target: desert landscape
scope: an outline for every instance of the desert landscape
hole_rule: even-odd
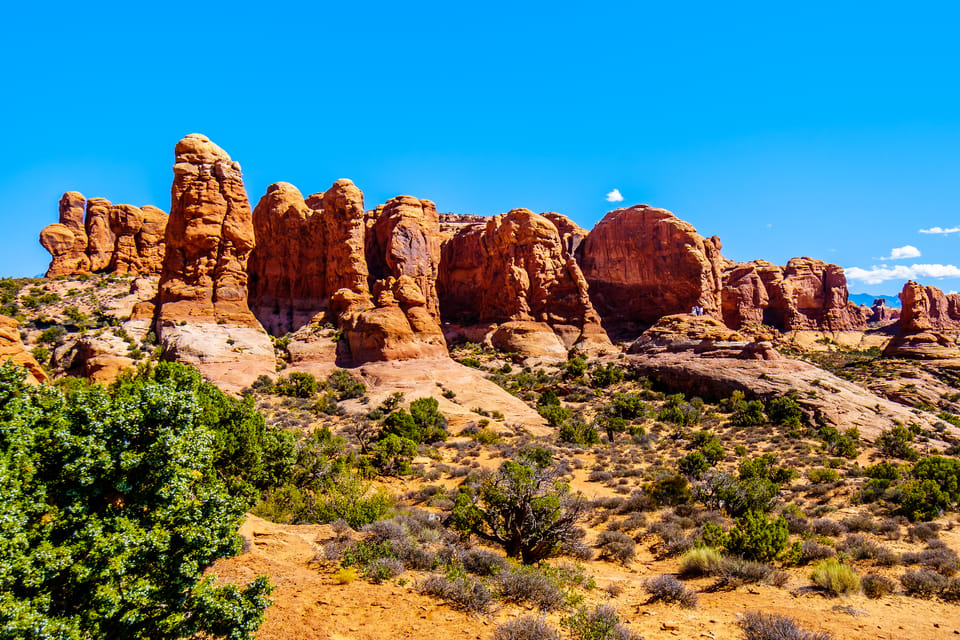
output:
[[[239,163],[205,135],[189,134],[174,145],[170,212],[152,204],[116,204],[99,194],[63,193],[57,218],[38,231],[51,260],[44,277],[0,279],[0,410],[1,478],[11,498],[0,514],[15,523],[3,544],[16,551],[0,573],[3,637],[187,637],[361,639],[445,637],[503,640],[669,638],[823,639],[944,638],[960,635],[960,345],[960,296],[910,279],[895,309],[880,298],[870,307],[852,303],[843,267],[799,256],[784,263],[727,260],[719,237],[705,235],[666,209],[640,204],[611,210],[589,231],[561,213],[516,208],[492,217],[440,212],[427,193],[367,203],[360,185],[343,178],[310,195],[288,182],[272,183],[256,203],[249,197]],[[102,562],[92,563],[99,533],[113,531]],[[163,596],[163,619],[138,612]],[[98,522],[75,530],[79,509]],[[152,520],[168,502],[178,505],[165,520]]]

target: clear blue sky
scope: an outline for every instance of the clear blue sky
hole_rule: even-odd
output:
[[[273,181],[291,181],[305,193],[325,190],[336,178],[350,177],[365,191],[368,208],[402,192],[436,200],[439,210],[490,215],[518,207],[560,211],[589,229],[608,209],[643,202],[670,209],[708,235],[720,235],[726,256],[736,260],[764,258],[781,264],[794,255],[808,255],[855,268],[852,292],[895,293],[910,274],[948,291],[960,289],[960,271],[960,233],[918,233],[920,229],[960,227],[960,12],[953,3],[737,2],[528,3],[262,3],[247,9],[228,3],[16,3],[4,9],[0,214],[4,232],[0,275],[40,274],[49,259],[35,238],[43,226],[56,220],[57,197],[65,190],[168,209],[173,145],[185,133],[204,132],[241,162],[253,204]],[[623,193],[623,204],[606,202],[613,188]]]

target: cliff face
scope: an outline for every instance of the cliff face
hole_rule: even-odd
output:
[[[839,266],[804,257],[791,259],[784,268],[762,260],[735,264],[727,268],[723,275],[722,308],[724,322],[735,330],[747,323],[764,323],[783,331],[809,330],[832,331],[861,330],[866,327],[866,317],[857,305],[849,301],[845,275]]]
[[[901,302],[901,312],[897,335],[889,342],[884,351],[884,355],[898,357],[924,359],[960,358],[960,352],[955,342],[940,331],[960,329],[960,294],[945,294],[936,287],[921,285],[913,281],[908,281],[899,295]]]
[[[637,333],[666,315],[690,312],[694,306],[702,306],[706,314],[720,318],[722,275],[726,262],[720,253],[721,243],[717,237],[705,238],[699,235],[694,227],[666,210],[639,204],[633,207],[611,211],[593,229],[579,247],[577,257],[590,288],[590,297],[606,328],[616,332]]]
[[[599,323],[599,317],[591,302],[586,279],[553,222],[526,209],[514,209],[508,213],[492,217],[486,223],[465,226],[443,246],[439,290],[441,312],[445,321],[466,324],[492,323],[501,325],[493,335],[494,346],[541,355],[558,355],[573,347],[591,349],[609,345],[609,341]]]
[[[59,222],[45,227],[40,234],[40,244],[51,253],[51,261],[45,277],[69,276],[107,270],[122,274],[158,274],[162,269],[165,229],[168,217],[162,210],[148,205],[141,208],[125,204],[114,205],[104,198],[85,199],[79,192],[66,192],[59,202]]]

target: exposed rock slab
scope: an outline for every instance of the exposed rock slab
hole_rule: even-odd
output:
[[[892,402],[810,364],[786,358],[774,361],[766,361],[704,357],[688,352],[666,352],[628,356],[628,362],[639,375],[654,377],[670,388],[710,400],[718,400],[729,397],[736,389],[751,397],[770,398],[796,391],[798,404],[814,418],[841,430],[855,426],[866,439],[873,440],[883,431],[896,425],[916,423],[926,427],[932,426],[933,417]],[[951,433],[960,436],[960,430],[950,427]]]

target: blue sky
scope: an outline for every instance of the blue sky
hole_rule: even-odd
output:
[[[896,293],[909,276],[950,291],[960,289],[960,233],[919,233],[920,229],[960,227],[960,41],[954,33],[960,12],[949,3],[855,3],[649,2],[580,4],[538,3],[334,3],[250,5],[202,3],[153,5],[51,2],[6,8],[1,113],[0,220],[5,230],[0,275],[23,276],[41,273],[49,257],[35,240],[41,227],[56,220],[56,199],[65,190],[168,209],[173,145],[186,133],[205,132],[242,164],[253,204],[273,181],[290,181],[306,193],[324,190],[337,178],[350,177],[364,190],[368,207],[402,193],[433,199],[442,211],[493,215],[517,207],[563,212],[588,229],[613,207],[643,202],[670,209],[708,235],[720,235],[725,255],[735,260],[762,258],[779,263],[803,254],[847,267],[851,292]],[[615,188],[625,199],[615,205],[604,197]]]

